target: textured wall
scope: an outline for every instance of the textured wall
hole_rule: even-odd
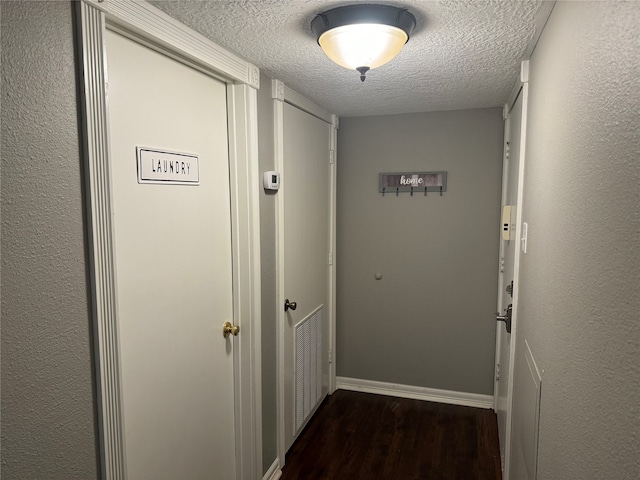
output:
[[[277,457],[277,424],[276,337],[276,321],[277,317],[276,302],[276,267],[275,194],[263,191],[260,198],[261,246],[262,321],[262,391],[263,451],[263,472],[266,472]],[[261,172],[275,169],[274,149],[273,101],[271,97],[271,78],[261,75],[261,88],[258,92],[259,164]]]
[[[67,2],[2,2],[1,18],[2,132],[2,413],[2,476],[8,479],[90,479],[98,476],[95,418],[92,385],[92,360],[85,260],[80,157],[79,151],[71,3]]]
[[[480,394],[492,395],[495,345],[495,321],[503,131],[501,109],[486,109],[341,119],[338,143],[337,276],[337,372],[339,376]],[[448,170],[448,190],[442,197],[432,192],[429,196],[387,193],[383,198],[378,191],[378,172]],[[382,280],[374,280],[376,271],[382,274]]]
[[[523,341],[527,339],[542,374],[542,392],[538,471],[538,480],[640,479],[640,235],[640,135],[640,87],[638,79],[640,4],[633,2],[557,2],[531,61],[529,119],[523,220],[529,224],[528,254],[522,256],[518,334],[518,352],[523,352]],[[514,422],[522,415],[518,390],[515,391]]]

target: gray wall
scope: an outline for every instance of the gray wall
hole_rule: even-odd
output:
[[[540,480],[636,478],[639,470],[638,405],[640,401],[639,291],[638,144],[637,27],[640,17],[637,3],[558,3],[532,59],[530,121],[524,217],[530,226],[530,245],[522,263],[520,339],[528,339],[543,374],[539,472]],[[402,373],[401,383],[489,393],[493,368],[493,323],[496,247],[481,249],[476,239],[496,232],[498,208],[482,213],[476,203],[497,204],[501,132],[498,110],[341,119],[339,162],[339,326],[338,375],[391,381],[390,370]],[[98,475],[82,202],[71,6],[66,2],[1,2],[2,328],[2,472],[5,478],[90,479]],[[263,300],[263,433],[265,469],[275,458],[275,303],[274,199],[266,195],[261,199]],[[446,168],[450,173],[450,191],[442,198],[380,198],[376,191],[378,171]],[[482,168],[494,169],[493,182],[470,197],[463,185],[473,184],[478,133],[490,127],[496,156]],[[272,167],[269,80],[264,77],[259,97],[261,171]],[[390,303],[391,281],[406,284],[407,292],[438,302],[438,310],[406,316],[406,306]],[[474,317],[471,328],[490,325],[476,343],[489,344],[488,352],[466,352],[458,345],[467,332],[458,322]],[[457,204],[486,217],[487,233],[455,215],[445,215]],[[426,235],[411,228],[401,235],[387,235],[394,223],[408,225],[411,212],[430,224]],[[399,266],[382,254],[394,245],[419,243],[413,236],[423,238],[416,258],[400,249]],[[492,290],[486,306],[464,313],[471,288]],[[488,277],[463,272],[465,256],[485,257]],[[384,136],[361,132],[365,124],[384,124]],[[438,269],[438,278],[410,267],[415,259],[430,270]],[[434,327],[413,346],[416,329],[424,325]],[[399,370],[404,357],[413,357],[409,376]],[[401,266],[409,268],[418,282],[405,281]],[[366,350],[376,353],[369,365],[360,358]],[[447,334],[453,337],[451,345],[434,345]],[[470,366],[463,362],[472,355],[485,360]],[[352,320],[367,322],[354,335]],[[351,128],[363,141],[348,143]],[[362,172],[363,183],[345,186]],[[453,232],[451,246],[440,231]],[[379,283],[372,278],[378,269],[384,276]],[[453,248],[464,258],[451,258]],[[352,215],[361,206],[363,218]],[[392,358],[386,366],[377,357]],[[515,416],[519,415],[516,389]]]
[[[337,376],[489,395],[493,393],[499,226],[503,133],[501,108],[341,119],[338,142],[337,255]],[[431,192],[429,196],[387,193],[383,198],[378,191],[378,172],[448,170],[448,190],[442,197]],[[381,281],[374,278],[376,271],[382,274]]]
[[[263,459],[263,472],[266,472],[277,457],[277,423],[276,340],[276,321],[277,317],[276,302],[276,265],[275,194],[263,190],[260,198],[261,272],[262,295],[262,383]],[[260,173],[275,169],[274,150],[274,116],[273,101],[271,97],[271,78],[261,74],[261,87],[258,93],[259,165]]]
[[[90,324],[83,224],[81,164],[79,150],[72,17],[72,5],[68,2],[2,2],[1,16],[2,134],[1,148],[2,162],[2,322],[1,329],[2,345],[2,476],[8,479],[89,479],[98,477]]]
[[[74,63],[72,5],[66,2],[2,2],[2,230],[2,473],[8,478],[88,479],[98,477],[97,438],[92,372],[91,333],[83,225],[82,185]],[[265,472],[277,456],[276,430],[275,275],[275,196],[264,193],[261,198],[263,354],[263,458]],[[273,110],[270,92],[270,78],[264,77],[258,94],[260,171],[273,169]]]
[[[640,216],[640,92],[638,76],[640,4],[633,2],[561,2],[557,3],[531,60],[529,119],[523,220],[529,224],[529,245],[521,263],[518,349],[526,339],[542,372],[542,395],[538,471],[538,480],[640,479],[640,262]],[[520,422],[524,413],[521,408],[520,385],[515,383],[514,423]],[[516,363],[522,366],[523,358],[518,356]]]

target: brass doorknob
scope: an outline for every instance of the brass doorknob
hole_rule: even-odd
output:
[[[236,325],[235,326],[231,324],[232,323],[228,321],[223,324],[223,335],[226,339],[229,335],[237,336],[238,335],[240,331],[240,327]]]
[[[293,310],[296,310],[297,306],[297,303],[295,302],[290,302],[288,298],[287,300],[286,298],[284,306],[284,310],[286,313],[289,309]]]

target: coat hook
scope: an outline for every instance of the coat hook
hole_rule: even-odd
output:
[[[396,196],[400,195],[399,194],[399,187],[397,187],[396,192]]]
[[[386,187],[383,187],[382,191],[382,195],[384,198],[385,192]]]
[[[440,186],[440,196],[443,196],[443,188],[444,187]]]
[[[426,185],[424,191],[424,195],[426,198],[427,194],[427,190],[428,188]]]
[[[413,196],[413,191],[414,187],[411,187],[410,190],[410,195]]]

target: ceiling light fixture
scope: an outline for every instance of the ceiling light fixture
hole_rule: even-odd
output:
[[[386,5],[368,4],[355,4],[332,9],[316,16],[311,23],[312,32],[316,35],[319,44],[327,56],[337,64],[349,69],[354,69],[360,72],[360,79],[364,82],[368,71],[383,65],[390,61],[400,52],[416,25],[416,18],[405,9]]]

